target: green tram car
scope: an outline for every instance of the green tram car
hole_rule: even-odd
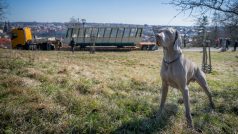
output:
[[[136,47],[136,45],[140,42],[141,42],[143,30],[143,26],[75,26],[73,27],[69,27],[66,34],[65,43],[69,44],[69,43],[72,39],[73,38],[76,44],[76,46],[80,46],[80,48],[85,48],[91,46],[93,45],[91,44],[95,44],[96,47],[115,47],[119,48],[132,47]]]

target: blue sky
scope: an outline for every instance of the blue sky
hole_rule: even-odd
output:
[[[173,7],[169,5],[163,4],[167,0],[6,0],[8,7],[6,16],[8,20],[13,21],[27,21],[50,22],[68,22],[72,16],[73,17],[82,19],[83,18],[87,20],[87,22],[112,23],[142,24],[166,25],[170,22],[170,26],[171,25],[187,25],[189,26],[194,24],[193,19],[189,18],[187,14],[182,14],[177,17],[171,21],[170,20],[179,12]]]

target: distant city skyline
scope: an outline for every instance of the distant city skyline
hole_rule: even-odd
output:
[[[8,8],[6,14],[6,20],[13,22],[68,22],[73,17],[77,19],[85,19],[89,22],[98,23],[116,23],[131,24],[135,24],[164,25],[171,25],[190,26],[194,25],[193,18],[189,18],[187,14],[181,14],[175,18],[173,17],[178,14],[178,12],[175,7],[170,6],[172,5],[162,4],[169,1],[164,0],[120,0],[82,0],[23,0],[25,1],[17,0],[7,0]]]

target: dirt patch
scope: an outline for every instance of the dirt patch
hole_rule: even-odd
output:
[[[30,88],[38,86],[42,83],[41,82],[34,79],[31,79],[27,77],[24,77],[22,78],[23,84],[25,87],[28,87]]]

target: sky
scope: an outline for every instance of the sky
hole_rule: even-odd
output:
[[[175,9],[177,8],[163,3],[169,2],[165,0],[5,0],[8,6],[6,14],[6,19],[12,22],[27,22],[31,21],[44,22],[68,22],[72,17],[81,19],[85,19],[89,22],[104,23],[113,23],[136,24],[162,25],[173,25],[190,26],[194,24],[194,19],[188,17],[188,15],[183,13],[174,18],[179,12],[179,11]]]

